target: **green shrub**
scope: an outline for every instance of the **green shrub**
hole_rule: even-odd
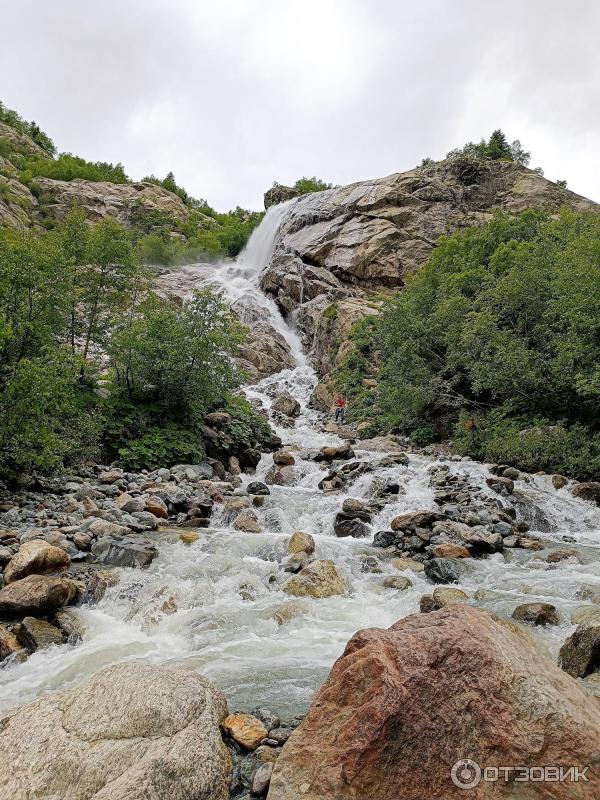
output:
[[[297,180],[293,186],[298,192],[303,194],[327,190],[333,188],[333,183],[328,183],[314,176],[310,178],[304,177]]]
[[[39,127],[34,121],[30,122],[23,120],[18,113],[7,108],[0,101],[0,121],[32,139],[44,150],[50,155],[54,155],[56,149],[52,141]]]
[[[230,395],[224,405],[218,409],[230,414],[231,420],[225,428],[225,433],[235,441],[237,447],[245,448],[266,445],[271,441],[272,431],[269,424],[251,405],[242,395]]]
[[[204,450],[201,439],[192,431],[175,423],[168,423],[160,427],[152,428],[138,438],[130,441],[118,450],[120,463],[126,469],[134,471],[145,469],[151,470],[163,467],[168,468],[179,463],[198,463],[204,459]]]
[[[31,184],[36,177],[44,177],[56,180],[70,181],[77,178],[92,181],[103,181],[120,184],[130,182],[124,171],[123,165],[119,163],[115,165],[105,162],[89,162],[84,159],[68,153],[61,153],[57,159],[47,159],[38,157],[28,158],[20,163],[20,180],[27,185]]]

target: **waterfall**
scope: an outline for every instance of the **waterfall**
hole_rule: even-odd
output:
[[[378,482],[397,483],[401,490],[373,516],[372,531],[389,528],[392,517],[407,511],[436,508],[429,472],[437,459],[413,453],[407,465],[379,466],[384,454],[360,442],[355,445],[356,460],[366,462],[370,469],[338,493],[324,494],[317,486],[326,473],[311,457],[312,448],[341,442],[335,434],[326,431],[307,401],[317,378],[304,357],[297,334],[283,320],[273,300],[260,292],[259,277],[271,256],[286,205],[271,208],[236,262],[185,266],[175,277],[185,287],[215,286],[248,314],[263,314],[285,336],[297,361],[296,365],[245,390],[269,412],[273,396],[286,388],[300,400],[302,411],[292,427],[282,427],[272,418],[276,431],[294,451],[296,480],[294,486],[272,486],[264,506],[255,509],[263,533],[244,533],[234,529],[222,506],[216,506],[210,528],[198,530],[199,538],[189,546],[180,541],[176,533],[160,532],[159,556],[146,571],[121,569],[121,581],[96,605],[77,609],[86,630],[81,643],[39,650],[25,662],[0,670],[0,711],[28,701],[49,690],[79,683],[106,664],[130,660],[186,666],[199,670],[223,690],[232,710],[268,706],[287,716],[304,711],[353,632],[363,627],[388,627],[402,617],[419,611],[419,598],[433,589],[423,573],[409,573],[413,585],[403,593],[383,588],[383,578],[398,573],[388,560],[380,559],[373,570],[371,539],[335,538],[333,520],[346,497],[372,499]],[[567,489],[555,490],[547,476],[525,476],[515,483],[522,503],[540,511],[538,516],[548,522],[541,533],[544,551],[513,550],[508,561],[500,554],[474,561],[463,586],[476,605],[510,615],[518,603],[539,600],[556,604],[562,623],[532,632],[553,655],[571,630],[570,613],[581,602],[577,595],[583,583],[600,591],[599,540],[600,510],[571,496]],[[299,529],[315,536],[317,558],[331,558],[348,577],[348,594],[322,599],[301,598],[296,617],[279,626],[273,617],[274,610],[292,599],[282,591],[287,538]],[[446,462],[451,473],[468,475],[470,481],[489,494],[484,466],[468,460]],[[555,546],[577,547],[582,559],[547,564],[545,554]],[[242,475],[244,488],[250,480],[262,479],[273,464],[272,454],[264,454],[254,476]]]

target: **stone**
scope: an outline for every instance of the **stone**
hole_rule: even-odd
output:
[[[460,582],[463,574],[463,559],[434,558],[424,563],[424,568],[425,574],[429,579],[435,583],[447,584]]]
[[[574,559],[579,561],[579,557],[577,551],[573,549],[556,549],[549,553],[545,560],[549,563],[558,563],[570,559]]]
[[[240,465],[239,460],[235,455],[230,455],[227,462],[227,468],[230,474],[234,476],[240,475],[242,471]]]
[[[185,544],[192,544],[197,541],[200,537],[199,533],[192,531],[187,532],[179,532],[179,539]]]
[[[227,715],[226,701],[220,692],[196,672],[131,662],[106,667],[81,686],[47,694],[35,701],[14,711],[4,719],[0,739],[0,796],[8,798],[63,798],[105,800],[147,800],[151,798],[170,798],[174,800],[228,800],[231,759],[221,738],[219,724]]]
[[[494,476],[486,479],[486,483],[491,489],[499,494],[506,495],[511,494],[514,490],[514,482],[509,478],[498,476]]]
[[[480,765],[517,765],[528,766],[597,764],[600,735],[600,711],[581,686],[553,664],[516,625],[464,604],[455,604],[434,613],[407,616],[387,630],[374,628],[360,631],[352,637],[315,698],[305,717],[285,746],[273,770],[268,800],[400,800],[456,800],[469,794],[452,783],[451,766],[468,757]],[[551,792],[512,781],[504,792],[496,783],[472,791],[473,798],[509,797],[521,800],[538,796],[587,800],[600,796],[600,774],[592,768],[580,789],[568,789],[566,783],[544,785],[557,787]]]
[[[93,542],[93,538],[88,534],[82,531],[78,531],[73,535],[72,540],[76,547],[80,550],[85,552],[89,551]]]
[[[14,633],[4,625],[0,623],[0,662],[7,658],[19,653],[22,649],[22,647]]]
[[[252,533],[262,533],[262,528],[255,514],[251,511],[244,511],[237,515],[233,523],[233,527],[237,530]]]
[[[453,559],[460,558],[467,558],[471,556],[471,554],[467,548],[462,545],[451,543],[444,543],[432,546],[431,551],[433,558],[449,558]]]
[[[292,454],[285,450],[278,450],[273,455],[273,463],[279,466],[291,466],[295,464],[295,460]]]
[[[252,782],[251,790],[253,795],[261,795],[265,793],[269,785],[273,770],[273,762],[269,763],[264,763],[255,773]]]
[[[296,596],[307,596],[317,598],[322,598],[346,593],[347,583],[345,577],[331,560],[316,560],[307,565],[297,574],[288,579],[282,587],[284,592]]]
[[[556,607],[547,603],[527,603],[519,605],[513,612],[512,617],[516,620],[535,625],[559,625],[560,619]]]
[[[52,624],[56,626],[61,632],[64,638],[68,643],[73,644],[79,643],[82,639],[86,629],[86,625],[80,612],[72,608],[66,608],[55,613],[52,618]]]
[[[293,466],[286,466],[280,467],[274,464],[268,471],[265,476],[265,482],[269,485],[290,486],[294,484],[296,478]]]
[[[269,738],[273,739],[278,745],[283,745],[287,742],[293,731],[290,727],[281,726],[281,727],[276,728],[269,731]]]
[[[559,652],[558,663],[563,670],[573,677],[581,678],[600,670],[600,622],[594,621],[580,624],[572,635],[566,639]]]
[[[406,577],[402,576],[387,576],[383,581],[383,588],[389,588],[401,591],[405,591],[413,585],[411,580]]]
[[[513,481],[518,480],[521,474],[519,470],[513,467],[505,467],[501,473],[502,477],[507,478]]]
[[[100,473],[99,478],[99,482],[103,484],[112,484],[123,478],[124,472],[120,469],[114,468]]]
[[[44,649],[52,645],[59,645],[63,644],[63,637],[62,633],[58,628],[46,621],[32,617],[25,617],[18,627],[16,632],[17,638],[22,645],[32,652],[40,649]]]
[[[551,480],[553,487],[558,490],[567,486],[569,482],[567,478],[559,474],[554,474],[556,475],[552,475]]]
[[[438,608],[434,600],[432,595],[422,595],[419,602],[419,609],[421,613],[429,613],[439,609]]]
[[[262,721],[253,715],[244,713],[235,713],[227,716],[221,723],[223,730],[240,745],[247,750],[255,750],[267,736],[268,730]]]
[[[42,540],[35,539],[22,544],[19,550],[6,566],[4,572],[4,581],[8,584],[32,574],[45,574],[65,570],[70,564],[70,557],[65,551]]]
[[[364,503],[360,500],[353,498],[348,498],[344,500],[342,507],[342,512],[349,515],[356,512],[360,512],[365,511],[365,507]]]
[[[600,608],[596,605],[590,605],[577,608],[572,611],[570,617],[572,624],[577,625],[588,622],[596,622],[600,624]]]
[[[408,557],[393,558],[390,562],[393,567],[400,571],[410,570],[414,572],[424,572],[424,564]]]
[[[97,519],[88,527],[88,532],[98,538],[116,536],[127,536],[130,532],[128,527],[105,519]]]
[[[145,510],[145,498],[141,496],[134,497],[127,493],[123,493],[117,497],[116,502],[117,507],[127,513],[140,512]]]
[[[13,618],[21,618],[27,616],[44,616],[64,606],[76,596],[77,588],[73,581],[58,577],[37,575],[33,574],[9,584],[0,590],[0,617]]]
[[[228,425],[231,421],[231,415],[226,412],[217,412],[219,411],[206,414],[204,418],[206,424],[212,427],[220,428]]]
[[[251,499],[246,496],[235,496],[226,498],[223,504],[223,510],[225,515],[232,516],[243,510],[250,508],[251,504]]]
[[[312,535],[297,530],[289,539],[287,545],[287,550],[289,554],[304,552],[310,555],[315,551],[315,541]]]
[[[373,542],[373,546],[378,548],[401,547],[402,543],[402,537],[401,533],[390,531],[377,531],[374,536]]]
[[[600,505],[600,482],[583,482],[575,485],[571,490],[572,495],[577,498]]]
[[[258,495],[269,495],[270,491],[269,487],[264,483],[260,481],[256,481],[249,483],[247,488],[249,494]]]
[[[459,589],[444,587],[437,587],[433,592],[433,600],[437,608],[440,609],[445,607],[453,603],[462,603],[468,601],[469,597],[465,592]]]
[[[97,562],[114,566],[145,568],[158,556],[157,546],[151,541],[141,535],[131,534],[127,536],[112,535],[106,535],[101,538],[92,546],[91,551]]]
[[[359,519],[354,517],[348,518],[343,512],[337,514],[334,523],[334,532],[337,537],[346,537],[350,536],[356,538],[363,538],[369,535],[369,526]]]
[[[277,395],[271,406],[272,411],[274,411],[289,417],[296,417],[299,415],[301,408],[300,403],[287,392]]]
[[[294,573],[295,574],[301,571],[309,562],[309,555],[305,552],[299,552],[289,556],[285,563],[284,568],[286,572]]]
[[[307,604],[300,601],[289,601],[281,604],[272,612],[271,616],[280,626],[290,621],[294,618],[308,612],[309,608]]]
[[[432,526],[434,522],[440,518],[439,514],[435,512],[425,511],[413,512],[404,513],[393,518],[390,524],[390,528],[395,531],[413,530],[417,528],[426,528]]]
[[[168,519],[169,515],[168,508],[165,502],[161,498],[154,494],[145,496],[144,501],[144,510],[152,514],[160,519]]]

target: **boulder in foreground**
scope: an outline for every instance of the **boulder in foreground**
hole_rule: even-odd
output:
[[[355,634],[331,671],[304,720],[288,741],[274,769],[268,800],[400,800],[452,800],[456,798],[528,800],[534,798],[592,800],[600,796],[600,707],[579,685],[538,651],[527,633],[514,623],[466,605],[454,605],[430,614],[409,616],[388,629],[366,629]],[[587,782],[482,782],[468,793],[451,782],[451,767],[461,759],[471,759],[481,766],[590,766]]]
[[[227,713],[226,700],[206,679],[193,672],[129,663],[104,668],[81,687],[51,693],[15,711],[4,719],[0,736],[0,797],[15,800],[33,800],[67,798],[78,800],[140,800],[163,797],[172,800],[227,800],[231,760],[221,738],[219,724]]]

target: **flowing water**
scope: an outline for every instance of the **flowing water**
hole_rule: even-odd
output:
[[[269,261],[285,205],[270,210],[237,263],[201,264],[180,269],[171,279],[179,288],[212,285],[224,290],[231,302],[243,303],[247,317],[265,316],[287,341],[297,365],[248,388],[246,393],[269,409],[274,395],[287,388],[301,403],[301,413],[292,428],[272,424],[285,443],[295,449],[297,482],[293,487],[273,486],[264,506],[256,510],[264,532],[256,534],[235,531],[216,505],[210,528],[200,530],[198,541],[185,546],[174,533],[162,533],[159,556],[146,571],[122,569],[120,582],[97,605],[77,610],[87,628],[81,644],[57,646],[35,653],[25,662],[0,670],[0,711],[27,701],[51,689],[76,684],[106,664],[137,658],[154,664],[185,665],[206,675],[224,691],[233,710],[267,705],[285,716],[303,712],[354,631],[369,626],[384,627],[417,610],[420,596],[433,588],[423,575],[408,573],[414,586],[405,593],[382,588],[384,576],[398,573],[383,560],[380,575],[363,571],[362,555],[374,553],[368,540],[334,537],[333,520],[345,497],[371,498],[376,479],[399,482],[401,491],[373,520],[373,531],[387,528],[392,517],[402,512],[435,507],[428,471],[437,459],[411,454],[408,466],[376,467],[339,493],[324,494],[316,486],[325,473],[304,451],[342,441],[324,429],[318,414],[307,406],[316,378],[293,328],[282,319],[272,300],[264,296],[257,285],[260,272]],[[545,544],[543,552],[513,550],[509,561],[499,554],[472,562],[474,569],[462,587],[471,595],[479,588],[477,605],[510,615],[518,603],[540,600],[557,605],[562,624],[534,631],[543,646],[554,658],[563,640],[572,630],[570,611],[584,602],[576,597],[583,585],[600,592],[599,544],[600,509],[572,497],[566,489],[555,491],[548,476],[526,476],[515,484],[523,506]],[[299,529],[315,536],[317,558],[331,558],[348,577],[349,592],[344,596],[321,599],[301,598],[302,612],[281,627],[271,618],[276,607],[292,599],[281,590],[287,537]],[[472,461],[447,462],[452,473],[465,473],[485,490],[486,468]],[[576,547],[580,558],[548,565],[544,557],[555,547]],[[255,476],[243,476],[244,484],[263,477],[273,463],[271,454],[264,454]],[[357,459],[377,463],[384,453],[365,449],[355,445]]]

